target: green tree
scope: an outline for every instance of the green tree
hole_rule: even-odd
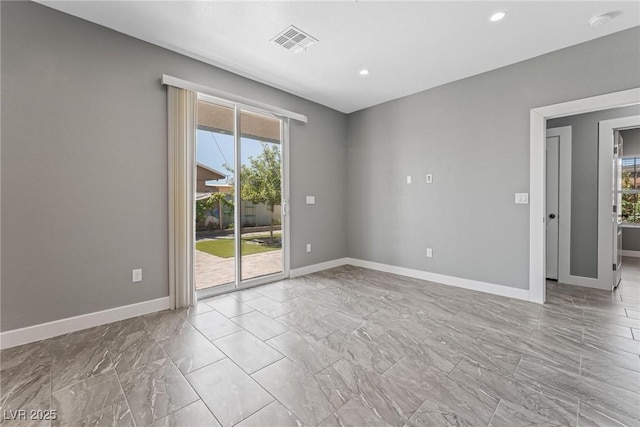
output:
[[[623,222],[636,223],[640,223],[640,201],[637,193],[623,193],[621,197],[622,201],[621,213]],[[621,190],[635,190],[636,183],[636,179],[631,171],[622,171],[622,181]]]
[[[229,200],[224,193],[217,192],[212,194],[209,198],[202,200],[198,200],[196,203],[196,220],[201,221],[205,219],[207,212],[211,210],[217,204],[219,215],[219,227],[221,230],[224,229],[223,224],[223,218],[224,214],[223,209],[223,205],[229,206],[233,206],[233,201]]]
[[[279,146],[275,144],[271,145],[264,143],[262,145],[263,149],[262,153],[256,157],[250,156],[248,164],[241,165],[240,178],[241,178],[240,189],[242,199],[250,202],[255,205],[262,204],[266,205],[270,213],[270,237],[269,244],[273,245],[274,210],[275,206],[281,204],[281,155]]]

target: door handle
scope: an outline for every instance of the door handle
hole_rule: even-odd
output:
[[[554,214],[551,214],[550,213],[549,218],[553,219],[556,218],[556,215]]]

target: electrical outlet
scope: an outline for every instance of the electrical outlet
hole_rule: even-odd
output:
[[[529,194],[527,193],[515,193],[515,204],[528,204],[528,198]]]
[[[430,258],[433,257],[433,253],[432,248],[427,248],[426,251],[426,256]]]
[[[136,269],[132,270],[132,282],[141,282],[142,280],[142,269]]]
[[[306,252],[309,253],[311,252],[312,248],[311,249],[311,245],[309,242],[306,246]]]
[[[306,196],[306,204],[310,205],[315,204],[315,196]]]

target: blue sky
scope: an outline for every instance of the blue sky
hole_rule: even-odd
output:
[[[201,130],[197,130],[196,141],[196,161],[227,175],[232,175],[223,165],[227,162],[232,165],[234,161],[234,151],[233,149],[234,139],[233,135],[224,134]],[[247,163],[250,156],[257,157],[262,151],[262,142],[247,138],[241,138],[241,152],[242,164]],[[209,181],[212,183],[216,182],[224,184],[225,180],[219,181]]]

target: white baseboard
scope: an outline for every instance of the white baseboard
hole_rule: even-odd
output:
[[[170,305],[169,297],[165,297],[156,299],[119,307],[72,317],[14,330],[7,331],[0,333],[0,349],[4,349],[61,335],[97,326],[162,310],[169,309]]]
[[[591,278],[578,276],[569,275],[565,277],[558,277],[558,284],[565,284],[575,286],[587,287],[589,288],[607,290],[611,290],[612,286],[611,283],[604,283],[600,280],[595,278]]]
[[[628,250],[622,250],[621,252],[622,256],[631,257],[640,258],[640,251]]]
[[[390,273],[420,279],[477,291],[498,295],[521,300],[529,301],[530,295],[529,290],[515,288],[468,279],[422,271],[352,258],[341,258],[335,260],[291,270],[290,277],[292,278],[344,265],[351,265]]]
[[[347,264],[348,258],[342,258],[338,259],[325,262],[290,270],[290,278],[293,278],[317,272],[341,266]]]
[[[348,258],[347,264],[414,278],[462,288],[522,300],[529,301],[530,295],[529,290],[521,289],[468,279],[445,275],[424,271],[395,266],[374,262],[357,259]]]
[[[169,296],[157,299],[87,314],[59,320],[0,333],[0,350],[93,327],[170,308]],[[351,258],[342,258],[334,260],[290,270],[290,277],[293,278],[349,264],[356,266],[405,276],[502,296],[529,301],[529,291],[495,284],[401,267],[374,262]]]

